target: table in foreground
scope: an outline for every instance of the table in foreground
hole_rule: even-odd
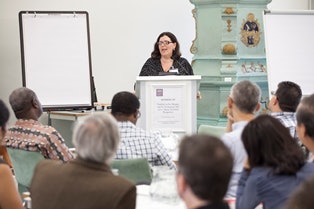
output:
[[[149,191],[150,187],[149,185],[138,185],[137,188],[137,192],[136,209],[148,209],[146,208],[153,209],[186,209],[186,208],[182,200],[180,199],[173,203],[168,203],[160,201],[154,200],[150,197]]]
[[[172,203],[168,203],[160,201],[155,200],[151,198],[149,193],[150,187],[149,185],[138,185],[137,188],[137,192],[136,209],[182,209],[186,209],[186,207],[184,203],[180,198],[176,201]],[[226,202],[228,202],[230,209],[235,209],[235,205],[236,201],[234,198],[228,198],[230,199],[225,199]],[[255,208],[258,209],[263,209],[262,203]]]

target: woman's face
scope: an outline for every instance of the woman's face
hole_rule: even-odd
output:
[[[164,36],[160,37],[158,44],[159,46],[159,50],[162,57],[168,58],[172,56],[172,54],[176,47],[176,43],[172,43],[171,39],[167,36]]]

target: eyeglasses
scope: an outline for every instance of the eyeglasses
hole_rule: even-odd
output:
[[[170,43],[174,43],[170,41],[160,41],[156,43],[159,45],[169,45]]]

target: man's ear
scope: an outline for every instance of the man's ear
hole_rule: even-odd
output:
[[[33,98],[32,101],[32,106],[36,109],[40,108],[40,104],[39,106],[38,99],[37,98]]]
[[[273,107],[274,106],[278,105],[278,101],[277,96],[274,96],[274,98],[272,102]]]
[[[177,174],[176,174],[177,190],[180,197],[182,197],[182,196],[185,191],[187,187],[187,184],[185,179],[183,175],[179,173]]]
[[[232,98],[229,96],[227,100],[227,104],[229,109],[232,107],[233,103],[234,103]]]
[[[306,129],[304,125],[305,124],[297,124],[297,128],[296,126],[298,136],[300,139],[304,139],[306,135]]]
[[[259,111],[259,110],[261,106],[261,105],[262,104],[258,103],[255,109],[255,112]]]
[[[135,118],[133,119],[137,119],[137,114],[138,116],[137,112],[136,112],[131,115]]]

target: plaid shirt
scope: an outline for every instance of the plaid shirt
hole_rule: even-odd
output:
[[[271,115],[279,120],[283,125],[289,129],[291,135],[294,139],[298,140],[298,138],[296,132],[296,114],[293,112],[272,112]]]
[[[116,159],[139,158],[147,158],[148,162],[153,166],[157,166],[168,165],[169,168],[173,169],[175,166],[171,158],[161,140],[160,135],[155,133],[146,131],[137,127],[132,123],[128,121],[124,121],[122,122],[118,122],[120,133],[121,141],[116,155]]]
[[[8,131],[5,136],[5,142],[4,146],[19,149],[30,151],[36,151],[40,152],[45,158],[49,159],[60,160],[65,162],[74,158],[65,143],[62,137],[53,127],[41,124],[40,122],[33,120],[28,120],[20,119],[16,121],[14,126],[8,129]]]

